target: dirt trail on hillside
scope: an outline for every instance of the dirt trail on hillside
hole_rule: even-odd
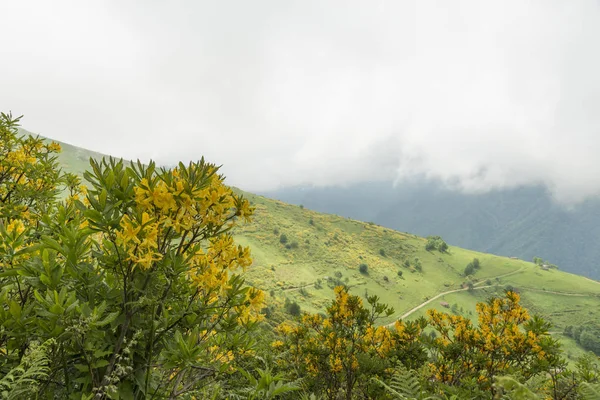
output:
[[[457,289],[441,293],[426,301],[415,307],[396,319],[404,319],[416,311],[435,300],[445,295],[458,292],[465,291],[469,290],[469,288],[460,288],[462,289]],[[472,291],[475,290],[494,287],[491,285],[487,286],[483,286],[473,287]],[[388,326],[393,326],[395,323],[395,321],[387,325]]]
[[[285,292],[298,291],[305,288],[313,287],[316,284],[314,283],[310,284],[309,284],[302,286],[294,287],[290,287],[283,289],[282,288],[282,292]]]
[[[458,292],[465,291],[469,290],[469,288],[462,288],[444,292],[439,294],[415,307],[405,313],[397,319],[404,319],[409,316],[416,311],[435,300],[445,295]],[[472,290],[482,289],[487,288],[493,287],[493,285],[479,286],[484,284],[486,280],[496,279],[519,273],[526,267],[522,266],[517,270],[511,272],[496,276],[487,278],[475,284]],[[387,325],[388,326],[394,326],[395,321]]]
[[[445,295],[458,292],[469,290],[468,288],[462,288],[441,293],[415,307],[404,314],[397,319],[404,319],[409,316],[416,311],[435,300]],[[597,296],[593,294],[586,294],[566,292],[555,291],[545,290],[534,288],[521,286],[520,288],[526,290],[534,291],[544,293],[556,294],[560,295],[578,297],[584,297]],[[521,267],[521,268],[515,271],[509,273],[486,279],[494,279],[503,277],[521,272],[525,267]],[[493,285],[483,286],[477,286],[484,283],[486,281],[482,281],[474,285],[473,290],[482,289],[486,288],[493,287]],[[393,326],[395,322],[385,325],[388,326]],[[585,278],[599,284],[600,282]]]
[[[585,277],[583,278],[594,283],[599,284],[600,284],[600,281],[595,280],[590,278]]]
[[[538,292],[542,293],[546,293],[562,295],[566,296],[583,297],[592,297],[597,296],[597,294],[587,293],[578,293],[566,292],[554,291],[546,290],[535,288],[520,286],[519,288],[526,290]]]

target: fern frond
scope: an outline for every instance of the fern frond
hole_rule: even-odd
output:
[[[428,399],[432,399],[435,397],[430,397],[426,391],[423,388],[414,370],[408,370],[402,366],[397,368],[396,368],[389,382],[384,382],[374,377],[373,380],[382,386],[386,391],[389,394],[395,398],[400,400],[419,399],[423,400]]]
[[[580,392],[584,400],[600,400],[600,384],[596,384],[594,385],[589,383],[583,382],[580,387]]]
[[[50,339],[40,345],[32,344],[30,351],[23,357],[21,363],[9,371],[0,381],[0,392],[3,399],[12,400],[32,398],[34,394],[38,391],[40,380],[47,378],[50,369],[48,365],[50,362],[48,355],[51,347],[55,345],[55,339]]]
[[[504,398],[514,400],[539,400],[540,398],[533,392],[527,387],[519,382],[515,379],[507,376],[508,377],[497,377],[495,383],[496,386],[503,389],[506,394],[502,397]]]

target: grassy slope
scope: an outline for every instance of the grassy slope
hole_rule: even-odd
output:
[[[246,194],[256,207],[256,215],[253,223],[239,228],[235,232],[238,242],[252,247],[255,265],[248,271],[248,280],[253,284],[271,292],[277,298],[287,298],[300,304],[304,311],[321,312],[334,293],[324,280],[339,271],[355,295],[377,294],[384,302],[393,306],[398,317],[427,299],[440,293],[460,288],[465,279],[462,273],[466,264],[476,257],[481,261],[482,267],[475,275],[481,286],[489,286],[484,282],[490,279],[492,287],[447,294],[407,317],[412,318],[424,315],[428,307],[449,311],[440,304],[444,301],[463,309],[462,314],[469,317],[475,317],[475,304],[494,294],[501,294],[507,284],[521,291],[523,304],[534,313],[542,315],[554,324],[553,332],[563,341],[568,354],[575,356],[583,352],[575,343],[560,334],[565,326],[578,324],[591,319],[600,319],[600,284],[582,277],[557,270],[546,271],[528,262],[451,247],[448,253],[429,252],[424,249],[425,239],[409,234],[397,232],[383,227],[332,215],[323,214],[251,194]],[[423,266],[423,272],[413,272],[403,266],[403,260],[419,258]],[[288,249],[278,241],[283,232],[288,238],[288,243],[297,241],[298,249]],[[369,266],[369,275],[362,275],[357,268],[362,262]],[[314,284],[319,278],[323,282],[320,289],[309,285],[301,292],[298,287]],[[384,250],[386,256],[381,256],[380,249]],[[397,271],[403,271],[403,276],[399,277]]]
[[[408,317],[413,318],[424,314],[426,309],[433,307],[448,311],[439,304],[444,301],[463,309],[462,314],[473,317],[475,313],[475,304],[502,290],[508,284],[520,289],[524,305],[534,312],[542,315],[555,324],[553,331],[562,332],[565,326],[600,318],[600,284],[582,277],[555,270],[544,271],[528,262],[452,247],[445,253],[424,251],[425,240],[414,235],[398,232],[379,226],[336,216],[319,213],[260,196],[244,193],[257,208],[253,223],[236,228],[235,235],[238,243],[251,246],[255,264],[247,271],[247,278],[250,283],[271,293],[281,302],[285,297],[298,302],[305,311],[320,312],[333,297],[333,290],[327,284],[326,279],[341,273],[341,280],[351,286],[351,292],[363,296],[367,293],[376,294],[386,303],[394,307],[397,317],[428,299],[440,293],[460,288],[465,279],[462,275],[465,266],[476,256],[483,266],[474,276],[486,287],[484,281],[490,278],[495,287],[452,293],[437,299]],[[64,144],[60,162],[66,170],[80,174],[88,165],[88,158],[103,155]],[[416,256],[424,267],[422,272],[414,272],[402,266],[406,258],[413,264]],[[563,338],[567,354],[579,355],[582,351],[572,340]],[[283,232],[288,238],[288,243],[298,242],[298,249],[288,249],[278,240]],[[361,274],[357,268],[363,263],[368,265],[369,275]],[[313,286],[319,279],[322,283],[320,290]],[[565,292],[579,295],[575,296],[552,292]],[[517,272],[498,279],[494,277]],[[398,277],[398,271],[402,271],[403,277]],[[297,288],[307,285],[302,291]]]
[[[104,154],[98,153],[55,140],[55,141],[61,145],[62,151],[59,155],[59,162],[65,171],[74,173],[82,177],[85,170],[89,169],[89,158],[101,158],[105,156]],[[35,136],[36,135],[24,129],[20,129],[21,134],[26,135],[31,135]]]

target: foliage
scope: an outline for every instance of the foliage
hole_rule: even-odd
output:
[[[285,308],[286,312],[293,316],[300,316],[301,312],[301,308],[299,304],[298,303],[294,301],[290,302],[290,301],[286,299]]]
[[[415,257],[413,261],[414,267],[417,271],[422,272],[422,264],[419,258],[417,257]]]
[[[363,263],[362,262],[359,266],[359,272],[362,274],[368,274],[368,265]]]
[[[415,370],[406,369],[403,365],[395,368],[388,382],[386,383],[377,378],[373,378],[375,382],[383,386],[387,394],[391,396],[395,399],[404,400],[410,400],[415,399],[422,400],[435,399],[426,388],[423,387]]]
[[[56,398],[173,396],[189,393],[233,370],[237,361],[243,359],[251,349],[253,339],[245,333],[261,319],[263,292],[245,285],[238,272],[251,264],[249,249],[237,246],[229,232],[239,219],[249,219],[253,211],[248,202],[224,185],[217,167],[202,160],[168,170],[138,163],[128,167],[116,160],[91,161],[91,171],[85,174],[89,187],[80,186],[77,178],[59,173],[55,155],[60,146],[17,136],[16,120],[2,113],[0,132],[2,138],[0,163],[0,269],[0,297],[5,307],[0,308],[0,332],[1,374],[5,376],[18,368],[37,343],[56,342],[48,356],[47,375],[52,378],[45,381],[43,391]],[[68,188],[66,201],[56,200],[61,185]]]
[[[250,385],[247,387],[240,390],[235,394],[230,397],[235,398],[250,400],[271,400],[277,398],[281,395],[299,390],[300,389],[297,385],[285,383],[284,377],[280,374],[273,374],[269,368],[257,368],[256,371],[257,378],[252,373],[242,369],[240,370],[247,379]]]
[[[2,398],[10,400],[23,398],[34,397],[40,387],[41,381],[46,379],[50,370],[49,365],[50,361],[48,354],[57,342],[53,339],[48,339],[45,343],[38,345],[32,341],[30,348],[21,360],[19,365],[10,370],[0,381],[0,391]]]
[[[572,338],[585,349],[594,353],[600,356],[600,325],[594,322],[589,322],[579,326],[574,326],[570,325],[566,327],[564,333],[568,336]]]
[[[502,398],[507,398],[513,400],[538,400],[545,398],[513,377],[508,376],[504,377],[497,377],[495,385],[504,395]],[[595,385],[585,382],[579,383],[578,393],[567,393],[550,397],[549,398],[558,400],[563,399],[599,400],[600,400],[600,385]]]
[[[285,245],[288,241],[288,239],[287,235],[282,233],[280,236],[280,240],[279,238],[280,243]]]
[[[475,271],[475,269],[472,263],[470,263],[465,267],[464,274],[466,276],[472,275]]]
[[[464,275],[467,276],[473,275],[477,270],[481,268],[481,266],[480,262],[478,258],[474,258],[471,262],[467,264],[464,271]]]
[[[367,298],[370,308],[365,308],[360,297],[349,295],[347,287],[339,286],[335,288],[336,298],[327,309],[325,317],[318,314],[304,316],[300,324],[295,325],[285,322],[276,329],[282,337],[272,344],[275,349],[287,355],[281,360],[296,366],[298,376],[308,375],[312,377],[316,387],[322,389],[329,399],[336,399],[339,393],[344,393],[344,398],[351,399],[356,385],[364,394],[369,391],[370,375],[384,374],[387,368],[392,367],[399,361],[418,363],[425,356],[418,340],[423,328],[423,321],[405,324],[397,320],[393,329],[375,325],[379,317],[392,315],[395,311],[380,303],[375,295]]]
[[[429,251],[437,250],[443,253],[447,252],[448,248],[448,246],[446,242],[439,236],[429,236],[428,235],[427,240],[425,247],[426,250]]]
[[[585,382],[581,384],[580,392],[584,400],[600,400],[600,384],[593,385]]]
[[[474,380],[479,388],[483,390],[493,389],[492,385],[496,376],[518,373],[526,379],[554,368],[562,367],[562,360],[559,356],[560,347],[556,340],[550,337],[548,333],[550,325],[537,316],[530,317],[526,309],[521,306],[519,295],[513,292],[507,292],[504,298],[492,298],[486,303],[477,303],[478,325],[474,326],[470,320],[461,316],[451,315],[433,310],[428,310],[429,322],[437,334],[436,338],[429,341],[428,346],[433,358],[430,366],[432,379],[438,382],[455,386],[467,380]]]

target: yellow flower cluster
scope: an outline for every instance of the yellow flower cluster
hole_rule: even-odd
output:
[[[224,185],[221,177],[214,174],[215,168],[209,165],[193,165],[198,168],[192,172],[203,174],[207,178],[199,184],[192,183],[189,171],[176,168],[152,179],[143,177],[134,188],[136,205],[141,215],[123,217],[117,236],[118,243],[125,247],[130,260],[144,269],[148,269],[163,257],[164,248],[161,244],[168,241],[178,240],[177,244],[182,251],[199,242],[208,231],[230,228],[234,225],[236,216],[250,217],[252,210],[248,202],[235,196],[230,188]],[[228,272],[239,267],[245,268],[251,264],[249,250],[234,245],[232,237],[222,234],[212,239],[207,251],[197,250],[191,260],[189,275],[192,283],[207,293],[219,287],[221,292],[212,295],[217,296],[227,289]]]
[[[438,354],[435,363],[430,364],[430,369],[434,378],[442,382],[451,382],[457,377],[470,375],[477,378],[482,385],[489,385],[491,381],[490,377],[504,373],[510,373],[509,369],[517,365],[521,365],[526,357],[532,357],[543,360],[545,354],[540,345],[540,336],[531,331],[526,332],[520,327],[531,318],[526,309],[521,306],[519,294],[508,292],[504,298],[494,298],[484,303],[477,303],[478,326],[474,326],[469,319],[432,310],[427,311],[430,324],[439,335],[433,342],[435,350]]]
[[[6,229],[7,233],[19,235],[24,232],[25,228],[25,227],[22,221],[18,219],[13,219],[8,225]]]
[[[188,265],[187,276],[191,286],[197,289],[198,296],[211,305],[226,296],[230,287],[230,278],[240,269],[244,270],[252,264],[249,248],[236,245],[231,235],[227,233],[235,224],[238,218],[249,219],[253,212],[248,201],[237,195],[223,183],[223,178],[217,175],[215,166],[201,162],[185,168],[181,167],[155,174],[149,174],[139,180],[134,189],[135,211],[122,217],[116,236],[116,244],[122,248],[128,259],[141,269],[146,270],[156,267],[169,251],[181,256]],[[234,308],[242,324],[260,319],[264,301],[264,293],[258,289],[248,288],[244,304]]]
[[[210,240],[209,246],[206,251],[198,250],[190,260],[191,264],[188,274],[193,285],[203,292],[213,297],[210,302],[214,301],[228,290],[229,274],[239,268],[245,268],[252,264],[249,248],[244,248],[240,246],[236,246],[233,239],[230,235],[225,234]]]
[[[334,289],[335,299],[327,310],[327,317],[316,314],[305,314],[302,318],[301,323],[294,325],[289,322],[282,323],[275,329],[281,338],[272,343],[273,348],[281,351],[287,350],[297,363],[302,364],[310,375],[327,374],[338,374],[343,375],[357,372],[360,367],[360,353],[385,360],[400,347],[418,340],[421,333],[420,329],[407,330],[406,325],[401,321],[397,321],[392,329],[382,326],[375,326],[370,317],[370,311],[364,308],[361,298],[349,294],[347,288],[341,286]]]
[[[117,231],[117,243],[125,248],[129,259],[136,265],[145,270],[149,269],[153,263],[162,259],[162,255],[158,250],[158,222],[151,219],[148,213],[144,212],[140,221],[132,220],[127,214],[122,218],[120,224],[121,230]]]

